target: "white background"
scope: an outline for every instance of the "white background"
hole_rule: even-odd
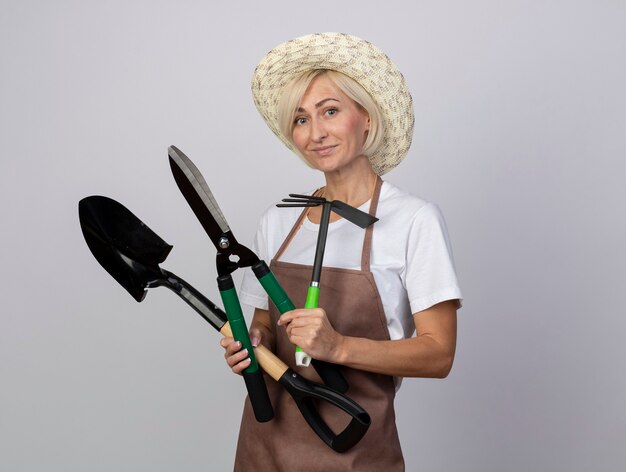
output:
[[[407,379],[397,397],[398,425],[409,471],[619,471],[626,465],[626,396],[624,290],[626,82],[626,7],[623,1],[369,1],[265,2],[2,0],[0,19],[1,270],[0,341],[0,471],[167,471],[230,470],[232,464],[244,391],[243,383],[226,369],[215,331],[166,289],[152,290],[139,305],[99,266],[89,252],[78,226],[77,202],[95,193],[118,199],[175,248],[162,266],[180,275],[218,302],[213,248],[176,187],[167,162],[167,145],[176,144],[199,165],[237,236],[250,245],[261,211],[290,192],[307,190],[321,183],[321,176],[308,169],[273,136],[252,105],[249,83],[254,66],[269,49],[288,39],[313,32],[340,31],[366,38],[388,53],[404,73],[416,103],[416,130],[410,156],[385,179],[441,206],[447,219],[466,302],[459,314],[458,356],[451,376],[445,380]]]

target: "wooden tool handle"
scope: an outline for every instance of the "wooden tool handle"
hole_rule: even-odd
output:
[[[258,362],[265,372],[275,380],[278,381],[287,370],[288,366],[266,347],[262,345],[260,345],[254,348],[254,352]],[[232,337],[232,331],[228,322],[223,325],[219,332],[225,337]]]

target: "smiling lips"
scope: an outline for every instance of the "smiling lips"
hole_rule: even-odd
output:
[[[317,148],[312,149],[312,151],[318,155],[323,156],[330,154],[337,146],[338,145],[333,145],[329,146],[325,146]]]

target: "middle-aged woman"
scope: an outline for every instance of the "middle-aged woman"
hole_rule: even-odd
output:
[[[368,470],[381,471],[405,470],[395,422],[394,397],[402,377],[446,377],[451,369],[456,346],[456,312],[462,297],[457,282],[445,222],[437,206],[409,194],[379,178],[405,158],[412,139],[413,104],[402,75],[386,55],[368,42],[347,34],[323,33],[298,38],[277,46],[258,64],[252,81],[255,104],[274,133],[314,169],[322,172],[326,184],[315,193],[329,200],[339,200],[378,217],[379,221],[364,230],[333,214],[329,228],[320,288],[319,309],[298,309],[279,315],[253,276],[245,274],[240,300],[256,308],[251,326],[252,345],[265,344],[301,376],[320,381],[313,369],[295,366],[294,345],[300,345],[311,357],[340,365],[350,387],[347,394],[365,408],[372,418],[371,428],[353,449],[339,455],[323,444],[307,426],[293,402],[274,382],[267,381],[276,417],[269,423],[257,423],[246,400],[235,462],[235,470],[290,471]],[[270,267],[297,306],[303,306],[310,277],[322,208],[271,208],[262,217],[254,246],[261,259],[271,260]],[[249,365],[248,353],[229,337],[221,341],[229,367],[238,374]],[[341,427],[330,408],[321,412],[329,424]]]

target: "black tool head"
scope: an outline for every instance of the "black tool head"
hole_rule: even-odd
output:
[[[163,240],[125,207],[116,201],[102,196],[90,196],[79,201],[79,216],[81,228],[87,244],[95,258],[107,272],[139,302],[145,297],[146,289],[165,277],[158,265],[166,259],[172,247]]]
[[[322,197],[297,194],[289,194],[291,198],[286,198],[282,200],[284,203],[275,205],[279,207],[309,207],[323,205],[330,205],[331,210],[361,228],[365,228],[379,220],[373,216],[347,204],[339,200],[328,201]]]
[[[331,210],[338,214],[347,220],[364,229],[377,221],[379,219],[371,215],[338,200],[331,201]]]

